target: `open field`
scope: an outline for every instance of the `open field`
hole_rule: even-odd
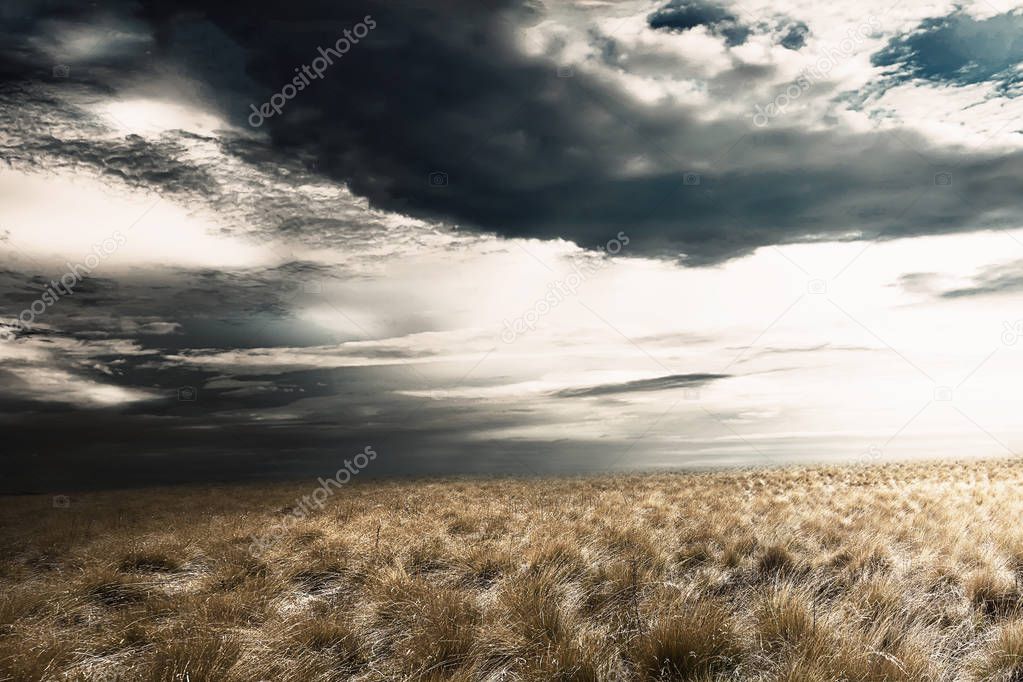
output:
[[[317,483],[92,493],[72,497],[66,509],[40,496],[2,499],[0,562],[0,679],[9,680],[653,680],[1023,680],[1023,522],[1023,463],[1006,461],[564,479],[349,483],[299,519],[295,508]]]

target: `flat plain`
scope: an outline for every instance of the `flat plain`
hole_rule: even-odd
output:
[[[21,496],[0,499],[0,680],[360,680],[556,680],[1023,681],[1023,523],[1023,464],[1014,460],[980,461],[540,479],[356,480],[309,505],[315,482],[97,492],[63,497]]]

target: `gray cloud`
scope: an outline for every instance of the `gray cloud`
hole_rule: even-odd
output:
[[[951,299],[1023,292],[1023,261],[1016,261],[994,266],[974,276],[971,286],[947,290],[940,293],[941,298]]]
[[[908,273],[899,277],[895,285],[910,293],[917,294],[932,294],[937,286],[941,277],[938,273],[928,272],[921,272],[919,273]]]
[[[895,285],[910,293],[938,299],[956,299],[1011,294],[1023,292],[1023,259],[989,266],[975,273],[970,279],[970,283],[964,286],[948,287],[948,276],[933,272],[919,272],[907,273],[899,277]]]
[[[810,33],[809,27],[803,21],[793,21],[784,26],[783,34],[779,42],[782,46],[792,50],[798,50],[805,46],[806,40]]]
[[[668,375],[649,379],[607,384],[578,388],[566,389],[559,391],[554,395],[564,398],[589,397],[638,392],[646,392],[699,387],[721,379],[728,378],[732,375],[705,373]]]
[[[837,352],[873,352],[879,349],[866,346],[858,346],[827,343],[822,343],[817,345],[807,346],[781,347],[768,346],[759,350],[742,359],[740,363],[747,363],[759,358],[775,355],[784,355],[807,354],[830,351]],[[747,351],[753,347],[747,346],[729,348],[730,350]]]

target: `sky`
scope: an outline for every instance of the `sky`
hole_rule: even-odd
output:
[[[1003,0],[960,3],[907,0],[849,3],[688,0],[250,2],[9,0],[0,7],[0,406],[6,492],[318,476],[369,446],[378,454],[366,475],[547,474],[1014,455],[1023,449],[1019,380],[1023,349],[1023,8]]]

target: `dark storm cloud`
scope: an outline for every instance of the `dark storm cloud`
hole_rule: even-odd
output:
[[[366,475],[461,472],[529,472],[598,470],[621,454],[615,444],[492,442],[486,432],[546,424],[553,418],[539,406],[497,407],[469,398],[436,399],[408,393],[411,377],[417,390],[432,387],[402,363],[388,366],[272,369],[229,361],[217,367],[180,363],[172,353],[176,348],[195,349],[208,342],[235,353],[262,343],[250,352],[258,356],[313,351],[335,360],[351,353],[346,346],[303,348],[316,342],[310,330],[291,326],[291,336],[278,335],[264,323],[275,320],[287,327],[290,321],[276,303],[291,292],[275,284],[304,272],[324,277],[322,270],[303,264],[267,270],[238,270],[220,274],[210,270],[154,269],[120,274],[116,280],[95,277],[92,285],[50,307],[39,325],[2,348],[6,357],[0,375],[0,426],[6,437],[0,456],[0,492],[53,492],[93,487],[297,476],[314,477],[335,471],[344,457],[371,444],[381,455],[381,463]],[[9,270],[2,273],[0,304],[5,314],[36,296],[45,279],[30,272]],[[359,355],[413,363],[425,353],[386,341],[353,345]],[[101,400],[112,388],[137,396],[111,405]]]
[[[392,410],[395,431],[364,427],[357,421],[322,420],[317,423],[252,424],[199,418],[175,420],[147,415],[126,415],[113,411],[45,413],[19,417],[16,421],[0,413],[0,428],[12,433],[0,455],[0,494],[63,493],[92,488],[114,488],[186,483],[204,483],[291,479],[314,482],[318,476],[330,476],[356,453],[371,445],[380,457],[359,477],[471,474],[572,474],[636,468],[635,462],[624,456],[622,442],[563,442],[484,439],[466,440],[467,427],[493,428],[520,425],[522,421],[495,415],[474,415],[468,410],[444,412],[444,417],[458,417],[451,427],[415,428],[413,418],[418,415],[418,404]],[[717,457],[709,465],[720,465],[723,460]]]
[[[604,384],[580,388],[566,389],[559,391],[554,395],[564,398],[588,397],[638,392],[644,392],[668,390],[679,388],[690,388],[702,386],[721,379],[728,378],[732,375],[722,374],[692,373],[688,374],[669,375],[648,379],[617,383]]]
[[[295,476],[315,476],[336,470],[344,458],[370,444],[383,456],[370,475],[507,470],[521,473],[567,465],[550,455],[557,445],[529,453],[532,462],[525,464],[513,443],[497,447],[483,440],[473,441],[472,434],[544,422],[543,414],[520,409],[510,413],[486,408],[475,401],[438,401],[399,394],[407,384],[407,374],[399,367],[297,371],[285,375],[227,374],[170,367],[139,367],[106,379],[128,387],[138,384],[162,389],[162,395],[152,400],[113,407],[57,402],[31,402],[17,393],[27,385],[0,373],[0,428],[5,432],[5,446],[0,453],[0,493],[53,491],[93,487]]]
[[[17,170],[32,172],[54,172],[92,177],[112,187],[147,189],[187,206],[206,206],[225,229],[258,246],[283,238],[318,248],[343,248],[347,253],[374,248],[381,256],[417,246],[424,236],[447,228],[438,225],[418,230],[389,220],[383,211],[367,210],[362,201],[338,186],[333,180],[315,172],[315,157],[312,153],[283,155],[268,141],[225,130],[212,137],[173,129],[151,137],[117,134],[97,115],[83,108],[79,102],[96,103],[96,90],[77,86],[65,91],[51,83],[0,84],[0,157]],[[283,282],[297,288],[316,277],[314,272],[298,272],[297,256]],[[480,238],[473,233],[447,231],[453,243],[464,244]],[[331,276],[356,273],[342,273],[336,266]],[[277,252],[278,257],[288,258],[289,252]]]
[[[637,254],[687,255],[691,263],[713,263],[767,244],[826,238],[859,229],[864,237],[910,235],[981,228],[997,221],[986,213],[1020,208],[1023,200],[1006,179],[1023,167],[1023,156],[975,157],[962,164],[962,182],[932,193],[934,170],[921,163],[920,151],[949,166],[964,160],[905,133],[901,139],[787,131],[754,145],[745,140],[746,123],[701,123],[685,112],[640,105],[585,74],[560,79],[551,63],[523,56],[511,40],[499,7],[466,9],[455,26],[438,8],[366,5],[378,27],[333,66],[330,75],[295,97],[284,114],[265,124],[280,154],[312,154],[320,172],[339,178],[382,208],[436,218],[512,236],[567,238],[586,246],[599,245],[624,224],[636,232]],[[248,5],[244,24],[229,7],[206,15],[250,53],[247,76],[265,87],[252,101],[262,102],[316,53],[312,46],[332,45],[341,26],[362,20],[358,12],[339,11],[326,15],[320,5],[299,5],[295,14],[334,20],[334,27],[292,27],[271,9]],[[653,169],[639,176],[622,172],[630,159],[645,155]],[[686,184],[687,175],[710,159],[718,161],[704,170],[699,185]],[[871,220],[863,220],[857,210],[864,205],[881,207]],[[430,184],[433,172],[443,173],[446,184]],[[979,186],[986,201],[969,196]]]
[[[138,339],[139,343],[177,349],[189,344],[205,347],[222,347],[215,342],[219,336],[231,347],[247,347],[266,339],[244,338],[252,329],[243,329],[233,334],[220,327],[215,333],[203,329],[230,321],[244,327],[266,325],[266,319],[286,319],[297,297],[303,296],[303,283],[313,283],[319,286],[342,274],[343,270],[306,262],[290,262],[276,267],[236,269],[141,268],[118,272],[116,278],[92,275],[83,278],[74,285],[72,294],[60,297],[39,316],[37,322],[77,338],[84,334],[101,334],[108,338]],[[46,291],[47,285],[67,271],[60,267],[40,273],[41,265],[25,262],[22,269],[0,269],[0,323],[16,318]],[[172,334],[166,334],[166,324],[179,323]],[[301,346],[292,335],[287,343]]]
[[[942,84],[962,86],[990,81],[1004,94],[1010,96],[1018,95],[1023,76],[1018,66],[1023,62],[1023,11],[1017,10],[978,20],[960,9],[950,15],[924,20],[914,31],[891,39],[886,47],[871,57],[874,64],[893,68],[892,82],[899,83],[917,79]]]
[[[23,144],[16,147],[0,148],[11,164],[28,165],[43,155],[51,160],[62,159],[64,164],[50,164],[50,168],[63,168],[74,170],[81,165],[89,166],[103,175],[115,177],[132,186],[157,189],[162,192],[191,194],[207,192],[213,184],[212,177],[190,164],[178,160],[185,150],[171,141],[153,143],[134,134],[118,140],[96,140],[90,141],[49,138],[32,145]]]
[[[297,0],[284,6],[269,2],[174,3],[109,4],[100,17],[75,9],[78,22],[118,21],[150,31],[149,69],[183,69],[215,91],[236,124],[245,127],[253,105],[264,103],[325,49],[334,47],[345,32],[370,15],[376,26],[272,118],[259,127],[271,144],[223,141],[262,163],[303,164],[307,170],[345,183],[375,207],[510,237],[565,238],[587,247],[599,247],[626,225],[631,238],[630,255],[685,256],[687,264],[714,264],[771,244],[851,238],[878,239],[1011,226],[1023,207],[1023,153],[968,152],[934,145],[911,132],[860,134],[787,129],[782,118],[753,137],[752,119],[708,121],[680,105],[639,103],[594,73],[578,71],[570,78],[559,77],[554,60],[523,54],[513,36],[514,26],[535,21],[536,11],[513,2],[420,4],[368,2],[352,5]],[[340,227],[327,216],[297,221],[283,198],[279,220],[260,207],[250,212],[256,223],[329,244]],[[155,151],[124,142],[130,152],[144,158],[141,175],[155,182],[198,183]],[[730,12],[709,5],[666,5],[660,23],[682,15],[726,23]],[[774,16],[760,20],[777,38],[794,48],[805,34],[797,21]],[[3,53],[7,74],[15,73],[34,43],[25,40]],[[955,183],[936,187],[935,174],[955,165]],[[643,172],[627,171],[638,158],[643,161]],[[766,77],[754,70],[737,79]],[[85,158],[95,158],[93,151],[77,150]]]
[[[321,475],[335,471],[346,456],[372,444],[383,457],[370,475],[502,470],[524,472],[564,465],[530,455],[531,463],[522,464],[518,446],[507,446],[499,456],[492,446],[479,458],[473,434],[545,423],[551,418],[538,409],[501,410],[468,398],[442,400],[409,394],[411,378],[417,390],[434,387],[407,366],[430,353],[388,342],[340,343],[306,321],[300,324],[289,314],[298,297],[307,296],[300,285],[304,278],[316,278],[326,286],[335,270],[298,261],[274,268],[218,270],[149,267],[119,272],[116,279],[96,277],[83,281],[74,294],[53,303],[29,330],[0,346],[4,359],[0,374],[0,427],[6,435],[0,455],[0,492],[28,492],[159,483]],[[229,361],[215,368],[176,360],[176,352],[186,348],[267,356],[314,352],[334,361],[356,354],[388,364],[369,367],[273,367]],[[0,317],[6,319],[38,296],[51,274],[9,267],[0,272]]]
[[[66,85],[88,85],[108,89],[133,77],[151,72],[154,66],[151,59],[152,35],[146,22],[132,10],[139,7],[133,3],[116,0],[105,3],[87,3],[64,0],[6,0],[0,8],[0,83],[18,83],[27,79],[46,82],[59,82]]]
[[[4,375],[0,382],[0,411],[10,416],[98,411],[108,416],[112,424],[122,414],[149,414],[175,420],[188,413],[194,402],[178,400],[181,389],[202,387],[203,409],[214,419],[219,412],[249,409],[248,420],[259,423],[258,411],[287,404],[332,390],[330,384],[284,372],[273,385],[246,392],[237,389],[257,387],[264,378],[255,371],[238,373],[247,383],[235,387],[209,383],[231,373],[183,366],[167,358],[184,348],[298,347],[337,342],[336,336],[311,324],[297,325],[290,315],[290,303],[296,299],[297,272],[325,276],[321,268],[299,263],[261,270],[216,271],[151,268],[121,272],[116,279],[92,276],[79,281],[72,294],[59,298],[3,342]],[[7,269],[0,273],[0,321],[6,325],[39,298],[54,273],[41,274]],[[138,448],[153,447],[141,439]]]

